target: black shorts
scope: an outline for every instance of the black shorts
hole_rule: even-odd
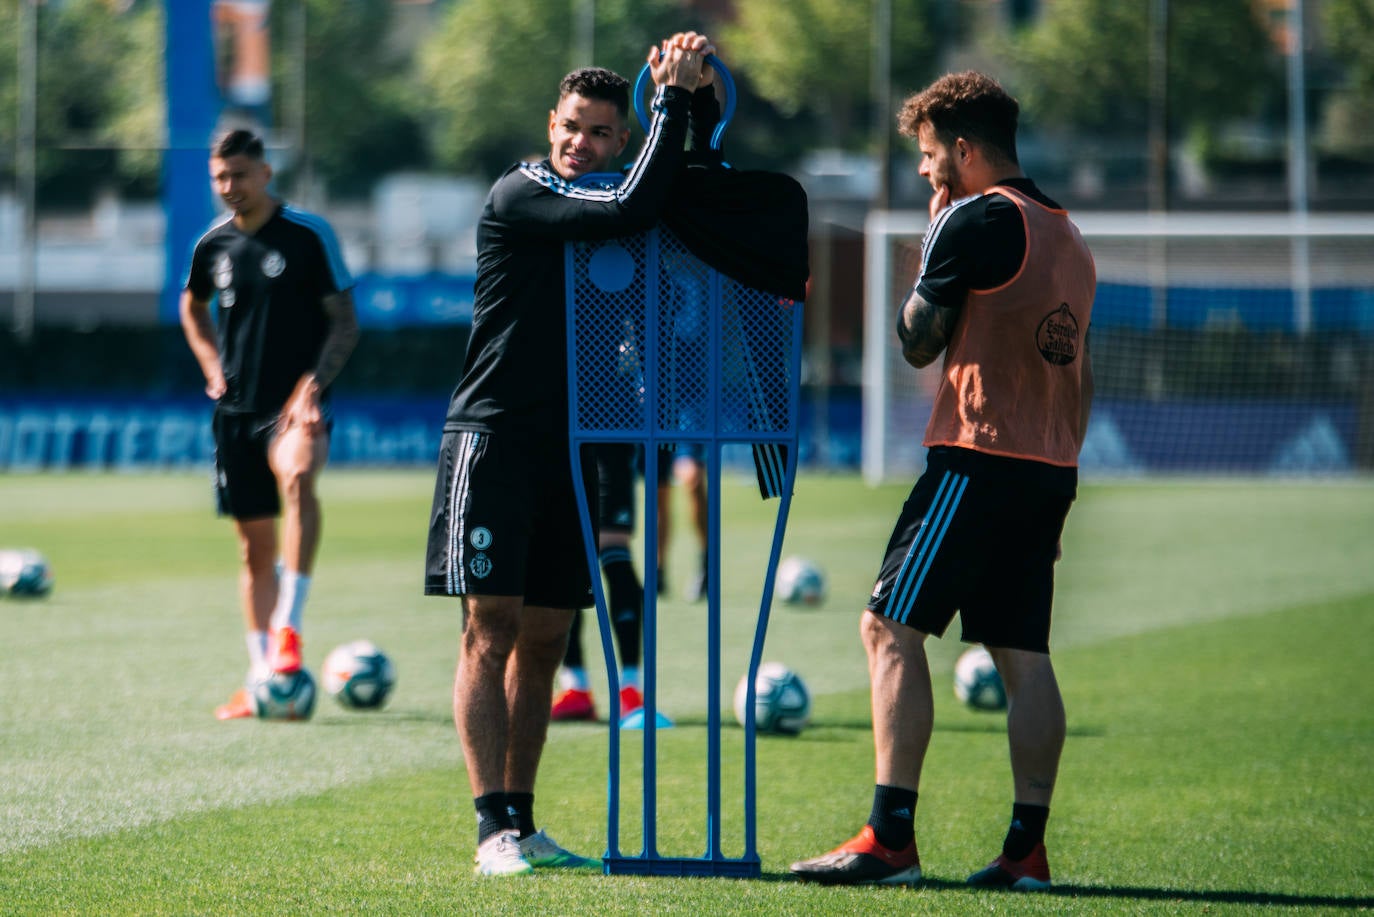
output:
[[[215,410],[212,420],[212,432],[215,445],[214,478],[218,514],[239,519],[249,519],[278,516],[281,512],[278,484],[268,462],[268,451],[276,430],[278,414],[249,414],[229,413]]]
[[[446,431],[443,436],[429,529],[424,592],[429,595],[462,595],[523,596],[526,604],[556,608],[586,608],[593,603],[590,574],[566,443],[550,437],[536,440],[478,431]],[[584,462],[584,486],[589,494],[596,485],[592,462]]]
[[[635,479],[638,462],[638,447],[630,443],[602,443],[595,446],[598,486],[596,504],[601,532],[632,533],[635,523]]]
[[[980,454],[961,448],[930,449],[927,468],[911,491],[893,531],[868,610],[932,635],[942,636],[957,610],[961,617],[963,641],[1048,653],[1055,562],[1063,526],[1076,490],[1076,470]]]
[[[278,483],[270,466],[268,454],[275,435],[280,413],[232,413],[216,409],[212,418],[212,433],[215,445],[214,466],[214,481],[217,513],[241,520],[280,516],[281,508]],[[320,404],[327,431],[332,431],[333,420],[330,403],[326,401]]]

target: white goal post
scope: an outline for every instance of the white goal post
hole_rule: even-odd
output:
[[[1098,393],[1081,465],[1084,474],[1331,474],[1369,472],[1374,464],[1374,215],[1219,213],[1088,213],[1072,214],[1094,254],[1099,281],[1090,335]],[[863,386],[863,474],[870,483],[914,478],[924,465],[923,433],[941,362],[917,371],[903,361],[895,333],[896,311],[918,273],[920,242],[929,220],[923,211],[871,211],[865,221],[865,307]]]

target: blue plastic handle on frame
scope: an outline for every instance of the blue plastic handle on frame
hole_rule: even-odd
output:
[[[710,148],[714,150],[720,149],[724,132],[734,114],[736,105],[736,89],[732,76],[716,55],[709,55],[705,61],[715,70],[716,78],[724,91],[724,100],[721,118],[714,130],[710,142]],[[633,96],[634,110],[642,129],[648,134],[649,128],[649,119],[644,106],[645,91],[651,79],[651,71],[647,62],[641,69],[634,85]]]

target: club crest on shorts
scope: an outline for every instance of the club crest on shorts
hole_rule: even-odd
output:
[[[487,549],[492,544],[492,536],[490,530],[482,525],[473,529],[469,536],[469,540],[472,547],[479,551]]]
[[[1036,341],[1037,347],[1045,360],[1053,365],[1060,366],[1072,363],[1077,357],[1079,324],[1067,303],[1061,303],[1057,309],[1041,320],[1036,332]]]
[[[261,264],[261,268],[264,275],[270,278],[276,278],[282,274],[286,266],[286,262],[283,256],[278,251],[269,251],[264,257]]]
[[[491,559],[484,553],[478,553],[472,557],[469,563],[469,569],[473,576],[478,579],[484,579],[491,573],[493,565]]]

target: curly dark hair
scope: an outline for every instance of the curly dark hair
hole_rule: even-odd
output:
[[[569,95],[576,94],[588,99],[594,99],[610,102],[616,106],[618,112],[622,118],[628,117],[629,107],[629,81],[611,70],[597,67],[580,68],[567,74],[559,84],[559,103]]]
[[[989,147],[1014,164],[1018,163],[1015,139],[1020,106],[995,79],[975,71],[946,74],[920,92],[906,99],[898,115],[898,128],[904,136],[915,138],[922,123],[929,123],[941,143],[948,145],[961,138]]]
[[[244,155],[257,160],[264,159],[264,145],[262,139],[251,131],[244,129],[234,129],[219,135],[212,144],[211,151],[214,158],[225,159],[238,155]]]

